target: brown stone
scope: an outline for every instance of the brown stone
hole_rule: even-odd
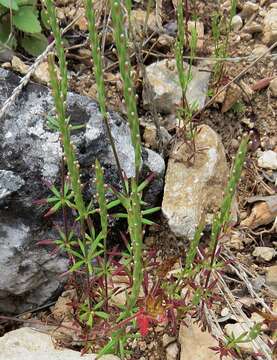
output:
[[[187,143],[182,139],[177,143],[170,156],[166,176],[164,194],[162,205],[162,210],[164,215],[167,219],[171,229],[176,236],[185,237],[192,239],[196,228],[200,221],[202,212],[209,219],[219,209],[223,196],[223,192],[227,183],[228,173],[229,173],[224,148],[219,136],[207,125],[203,125],[199,127],[195,140],[196,148],[195,160],[191,165],[189,159],[190,150]]]

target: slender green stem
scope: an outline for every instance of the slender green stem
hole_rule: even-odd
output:
[[[136,182],[134,178],[132,178],[131,183],[131,195],[130,200],[131,204],[130,208],[128,212],[128,222],[130,234],[132,240],[133,252],[133,259],[134,263],[133,272],[133,284],[131,294],[128,300],[127,307],[129,311],[134,307],[138,298],[142,281],[142,223],[141,214],[140,199],[138,191],[138,187]]]
[[[135,177],[131,179],[131,193],[128,198],[122,199],[127,211],[128,223],[128,227],[132,244],[132,250],[134,266],[133,267],[133,283],[131,293],[127,300],[127,309],[126,316],[129,316],[137,301],[142,281],[142,218],[140,202],[140,194],[138,188],[138,180],[141,164],[141,145],[139,123],[134,87],[131,75],[131,66],[128,51],[128,39],[125,31],[123,19],[123,12],[118,0],[111,0],[111,10],[114,32],[115,41],[118,54],[119,66],[121,75],[123,82],[123,91],[127,114],[128,121],[131,133],[131,139],[135,154]],[[126,3],[129,19],[132,5],[132,0],[127,0]]]
[[[59,63],[60,77],[60,89],[63,101],[66,101],[68,84],[67,77],[67,66],[63,43],[62,39],[62,35],[57,21],[57,17],[53,0],[44,0],[46,5],[46,10],[47,8],[46,14],[47,18],[55,39],[56,49]]]
[[[61,136],[61,140],[63,144],[64,152],[64,159],[67,165],[70,177],[72,189],[74,194],[75,204],[80,217],[81,221],[84,221],[86,212],[86,210],[82,194],[80,175],[79,171],[80,167],[78,162],[76,158],[74,146],[71,142],[70,137],[70,126],[66,117],[66,104],[64,100],[62,85],[64,82],[59,82],[55,67],[53,55],[49,55],[48,59],[49,67],[50,78],[54,100],[55,105],[58,119],[59,129]]]
[[[209,247],[211,254],[210,269],[206,279],[205,288],[209,287],[208,286],[210,277],[215,258],[215,256],[218,245],[220,233],[224,230],[229,221],[231,208],[233,199],[235,193],[236,187],[240,179],[241,173],[243,168],[244,162],[246,155],[249,138],[247,135],[241,142],[240,146],[236,155],[236,156],[230,178],[225,191],[225,195],[223,199],[219,213],[215,217],[213,221],[212,227],[211,238],[210,242]]]
[[[107,204],[105,196],[105,191],[104,174],[100,164],[97,159],[95,164],[96,180],[96,185],[99,207],[100,211],[101,229],[104,247],[104,270],[105,292],[105,306],[106,312],[108,309],[108,288],[107,267],[107,242],[108,226],[108,222],[107,218],[108,218]]]
[[[136,98],[134,90],[134,87],[131,75],[131,68],[129,56],[127,51],[128,47],[127,42],[127,35],[124,26],[122,9],[118,0],[111,0],[111,8],[112,18],[114,26],[114,33],[116,46],[118,54],[120,72],[123,82],[123,87],[124,99],[126,104],[127,116],[131,133],[131,138],[135,153],[135,165],[136,179],[138,180],[139,173],[141,165],[141,144],[139,126],[139,121],[136,103]]]
[[[93,62],[94,64],[94,71],[96,80],[97,88],[97,93],[100,110],[103,117],[104,122],[110,143],[118,170],[119,176],[121,180],[124,191],[127,193],[123,174],[122,170],[116,149],[109,122],[109,115],[106,108],[104,77],[103,76],[103,69],[101,55],[100,43],[99,36],[97,31],[96,22],[96,18],[94,8],[94,0],[85,0],[86,12],[86,16],[88,20],[89,38],[91,46]]]

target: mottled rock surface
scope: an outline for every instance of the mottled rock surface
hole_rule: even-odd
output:
[[[19,190],[24,184],[25,183],[23,179],[19,176],[15,175],[12,171],[0,170],[0,201],[6,197],[14,192]]]
[[[9,109],[1,120],[0,138],[0,271],[2,275],[0,281],[0,311],[18,312],[26,310],[43,303],[54,296],[60,288],[60,273],[66,270],[66,262],[62,257],[51,258],[46,250],[35,244],[40,240],[56,237],[53,229],[52,218],[47,222],[42,216],[44,209],[34,205],[34,200],[45,198],[49,193],[46,183],[54,183],[59,184],[61,151],[58,135],[47,127],[47,116],[53,114],[53,103],[50,91],[46,86],[30,83],[23,91],[15,103]],[[92,185],[93,173],[91,167],[97,157],[105,169],[106,181],[119,189],[120,183],[115,163],[97,103],[88,98],[72,93],[68,93],[68,112],[72,124],[85,124],[84,128],[73,133],[72,138],[77,148],[77,153],[85,185],[84,192],[89,201],[95,190]],[[110,120],[112,132],[122,168],[128,177],[134,176],[134,154],[131,142],[129,127],[121,117],[115,113],[110,113]],[[143,178],[150,172],[155,172],[157,177],[146,192],[146,201],[155,202],[163,187],[164,160],[156,153],[148,149],[144,149],[142,174]],[[0,69],[0,107],[9,96],[21,80],[18,76],[7,70]]]
[[[2,337],[0,339],[0,345],[1,349],[0,356],[0,360],[72,360],[78,360],[82,359],[91,360],[96,360],[96,354],[86,354],[81,357],[80,352],[67,349],[56,348],[50,335],[27,328],[21,328],[7,333]],[[117,356],[111,355],[106,355],[100,358],[103,360],[120,360]]]
[[[152,64],[146,67],[146,71],[148,79],[153,91],[154,101],[157,111],[159,112],[168,114],[173,113],[181,106],[181,99],[182,93],[179,81],[178,73],[175,60],[167,60],[167,59]],[[200,109],[204,106],[207,94],[210,76],[210,72],[201,71],[196,67],[192,65],[192,79],[189,84],[186,93],[187,99],[190,105],[195,105],[195,107]],[[143,95],[144,108],[149,108],[149,100],[146,92],[144,88]],[[188,71],[188,65],[184,62],[184,68]],[[203,63],[201,70],[205,67]]]
[[[39,304],[42,304],[57,295],[61,287],[62,281],[59,275],[63,272],[67,270],[67,260],[56,255],[51,257],[44,248],[34,245],[35,235],[42,238],[46,234],[42,231],[37,231],[36,225],[20,217],[16,218],[13,213],[0,211],[1,216],[0,225],[0,269],[1,273],[0,280],[0,312],[8,313],[13,313],[27,310]]]
[[[162,205],[162,211],[166,218],[171,229],[176,236],[192,239],[203,212],[208,221],[211,220],[209,215],[218,210],[223,197],[223,192],[227,183],[228,172],[229,173],[223,145],[218,135],[207,125],[201,125],[195,141],[197,150],[194,162],[190,164],[188,157],[191,152],[188,148],[187,144],[181,139],[176,145],[170,156],[167,169],[166,176],[164,194]]]

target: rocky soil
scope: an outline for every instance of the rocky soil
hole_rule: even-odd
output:
[[[141,53],[144,60],[146,76],[153,92],[151,97],[134,53],[132,57],[143,143],[143,160],[142,179],[151,171],[157,175],[145,195],[146,202],[161,206],[161,213],[156,220],[160,228],[151,226],[146,233],[144,241],[147,248],[157,248],[162,259],[181,254],[187,247],[204,213],[206,225],[201,245],[205,247],[213,215],[218,211],[234,156],[244,133],[249,133],[251,140],[242,176],[232,208],[232,224],[221,241],[224,250],[223,260],[229,264],[220,281],[220,290],[225,302],[215,304],[212,310],[212,331],[202,331],[192,319],[186,319],[176,334],[172,334],[165,326],[154,326],[146,337],[135,340],[128,345],[133,354],[127,359],[156,360],[195,360],[220,359],[219,355],[209,348],[218,346],[217,335],[239,336],[256,324],[261,324],[261,334],[256,340],[238,344],[242,359],[276,359],[277,286],[277,44],[277,2],[268,0],[238,1],[229,39],[228,57],[220,83],[215,84],[212,70],[214,63],[214,46],[211,34],[211,15],[216,11],[226,15],[230,8],[230,1],[196,1],[198,42],[196,59],[193,64],[192,79],[186,93],[189,104],[196,103],[194,123],[197,129],[195,154],[179,134],[180,125],[176,112],[181,102],[181,93],[174,55],[176,32],[175,0],[157,1],[158,6],[150,15],[144,32],[146,9],[144,2],[137,0],[132,13],[138,42],[142,44]],[[44,208],[34,205],[35,201],[46,196],[50,182],[59,183],[61,154],[58,136],[47,128],[47,116],[53,114],[53,102],[51,98],[47,65],[44,60],[36,69],[31,81],[2,114],[0,133],[0,292],[0,350],[0,360],[35,359],[74,359],[79,357],[80,344],[74,343],[74,333],[46,325],[48,319],[54,319],[58,326],[68,315],[68,302],[73,294],[66,292],[62,293],[65,281],[60,275],[67,270],[67,260],[44,247],[38,246],[38,241],[56,238],[53,224],[60,220],[43,218]],[[106,181],[111,184],[119,184],[117,172],[96,100],[96,84],[91,70],[90,51],[86,40],[87,27],[82,6],[77,6],[73,0],[57,1],[58,16],[63,27],[80,14],[79,20],[65,36],[68,48],[70,91],[68,101],[68,112],[74,124],[84,124],[73,136],[84,178],[86,198],[90,199],[96,193],[91,181],[94,175],[91,165],[98,157],[105,170]],[[113,52],[113,36],[105,22],[105,6],[99,1],[99,16],[107,30],[104,41],[105,79],[112,131],[122,167],[129,178],[134,174],[134,158],[129,129],[125,120],[126,110],[122,101],[122,89],[117,60]],[[0,70],[0,109],[16,88],[34,60],[19,51],[3,58]],[[217,91],[222,91],[208,107],[204,106]],[[96,359],[94,354],[86,354],[85,359]],[[107,356],[102,359],[117,360],[116,356]],[[114,235],[110,242],[119,241]],[[231,81],[231,86],[224,88]]]

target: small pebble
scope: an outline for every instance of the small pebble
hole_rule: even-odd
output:
[[[232,18],[232,22],[231,24],[234,31],[238,31],[242,28],[243,24],[242,18],[238,15],[236,15]]]
[[[170,343],[174,342],[176,339],[175,337],[169,336],[169,335],[165,333],[162,338],[163,346],[165,347]]]
[[[140,341],[138,344],[138,346],[141,351],[145,351],[147,347],[147,345],[145,341]]]
[[[263,259],[264,261],[268,261],[268,262],[272,260],[276,254],[276,252],[273,248],[267,247],[256,247],[253,253],[251,254],[255,257],[257,257]]]
[[[241,13],[240,14],[241,17],[244,18],[248,18],[254,14],[255,12],[259,10],[259,5],[254,3],[250,1],[247,1],[244,5]]]
[[[177,344],[176,342],[171,344],[166,348],[166,354],[167,360],[176,360],[178,356],[179,352],[179,349]]]
[[[258,166],[265,169],[277,170],[277,154],[275,151],[270,150],[262,152],[258,159]]]

